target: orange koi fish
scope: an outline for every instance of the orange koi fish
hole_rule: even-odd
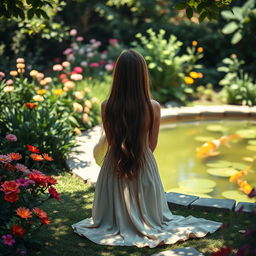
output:
[[[248,174],[249,170],[250,171],[252,167],[251,165],[249,166],[233,175],[229,178],[230,183],[231,182],[234,182],[238,180],[242,177]]]
[[[240,188],[240,190],[246,194],[250,194],[250,192],[251,192],[253,188],[252,189],[251,185],[248,184],[247,181],[239,180],[237,180],[237,182]]]
[[[219,148],[220,145],[224,145],[228,146],[228,141],[232,139],[240,137],[240,135],[238,134],[233,134],[235,135],[225,136],[220,137],[222,138],[212,140],[205,143],[200,147],[196,149],[197,153],[198,154],[196,154],[198,158],[203,158],[211,156],[215,156],[219,154],[219,152],[216,152],[216,149]]]

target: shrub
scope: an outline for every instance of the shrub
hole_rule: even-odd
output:
[[[181,48],[182,44],[173,34],[169,36],[168,40],[164,39],[165,31],[161,29],[157,35],[152,29],[147,29],[148,37],[144,36],[139,33],[135,36],[141,41],[131,43],[146,59],[150,73],[152,92],[153,96],[161,102],[164,102],[168,100],[175,99],[185,103],[188,94],[192,94],[193,90],[190,84],[194,84],[196,78],[198,78],[198,73],[192,70],[196,68],[201,68],[201,65],[194,65],[199,59],[203,57],[203,47],[197,47],[198,42],[194,41],[192,47],[187,47],[187,54],[183,54],[182,56],[177,56]],[[188,74],[192,74],[192,77]]]
[[[233,54],[230,58],[223,59],[223,63],[227,66],[222,66],[218,68],[218,71],[225,72],[226,74],[224,78],[218,83],[224,87],[222,93],[225,101],[230,104],[248,105],[251,106],[256,104],[256,83],[249,74],[240,69],[240,65],[244,63],[244,61],[239,61],[237,57]]]
[[[33,234],[43,225],[47,225],[51,222],[46,212],[41,209],[41,205],[52,197],[60,201],[60,195],[53,186],[58,182],[52,177],[42,173],[44,162],[49,161],[53,161],[52,157],[46,153],[40,154],[41,150],[31,145],[27,145],[27,149],[25,149],[20,153],[14,149],[20,147],[19,140],[14,134],[7,134],[4,138],[0,137],[0,145],[2,150],[0,157],[0,244],[1,255],[25,255],[27,249],[33,242]],[[32,163],[27,159],[33,159]],[[24,163],[30,163],[26,166]]]

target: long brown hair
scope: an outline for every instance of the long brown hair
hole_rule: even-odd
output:
[[[112,87],[109,98],[106,105],[105,112],[104,125],[108,139],[110,155],[114,164],[114,172],[118,174],[120,177],[132,179],[136,177],[139,169],[143,164],[145,159],[144,155],[146,138],[146,113],[149,113],[149,132],[152,132],[153,120],[154,116],[151,101],[149,77],[146,62],[141,54],[134,50],[131,49],[123,51],[117,60],[114,69]]]

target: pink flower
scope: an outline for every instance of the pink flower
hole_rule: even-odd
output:
[[[92,38],[91,40],[90,38],[90,43],[93,44],[96,42],[96,39]]]
[[[94,62],[90,64],[90,67],[96,68],[99,67],[99,63],[95,62]]]
[[[53,70],[56,71],[62,71],[63,69],[62,65],[58,64],[54,65],[53,66]]]
[[[64,50],[63,54],[66,55],[67,55],[73,52],[71,48],[66,48],[68,49]]]
[[[23,178],[24,177],[20,177],[22,178],[16,179],[16,182],[20,185],[18,186],[25,187],[26,186],[35,184],[35,182],[31,180]]]
[[[77,34],[77,30],[76,29],[72,29],[71,31],[70,29],[70,35],[72,36],[76,36]]]
[[[77,73],[82,73],[83,71],[84,70],[80,67],[75,67],[74,66],[73,71]]]
[[[67,60],[72,62],[73,60],[74,62],[75,56],[74,58],[74,54],[68,54],[67,56]]]
[[[83,61],[79,64],[84,67],[88,66],[88,63],[85,61]]]
[[[3,235],[2,238],[2,243],[5,245],[12,246],[15,242],[15,240],[12,235],[8,234],[7,235]]]
[[[117,46],[119,41],[118,40],[118,39],[111,38],[110,40],[109,38],[109,44],[115,46]]]
[[[100,63],[101,65],[105,65],[106,64],[106,60],[101,60]]]
[[[5,137],[5,139],[9,140],[7,141],[12,141],[13,142],[17,141],[17,137],[13,134],[7,134]]]
[[[11,161],[11,157],[8,155],[0,155],[0,162],[5,163],[7,163]]]
[[[80,42],[84,40],[85,39],[81,36],[80,36],[75,39],[79,42]]]
[[[5,73],[0,71],[0,78],[1,78],[5,77]]]
[[[105,69],[108,71],[112,71],[114,67],[115,66],[111,63],[110,63],[106,65],[105,64]]]
[[[12,79],[8,79],[6,82],[7,85],[12,85],[13,84],[13,80]]]
[[[75,81],[79,81],[83,79],[83,76],[80,74],[71,74],[70,78]]]
[[[17,170],[18,170],[26,174],[27,174],[31,173],[29,169],[24,165],[19,163],[18,162],[15,166]]]

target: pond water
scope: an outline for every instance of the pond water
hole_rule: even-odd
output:
[[[256,199],[250,199],[245,193],[240,190],[237,182],[230,182],[229,177],[245,169],[249,169],[249,173],[240,179],[248,182],[249,186],[256,187],[256,165],[254,159],[256,159],[256,122],[250,121],[224,120],[222,121],[212,121],[186,122],[166,125],[162,125],[160,131],[158,145],[154,153],[158,165],[161,178],[165,191],[170,191],[197,195],[203,197],[228,198],[240,201],[254,202]],[[229,139],[228,145],[220,145],[214,152],[219,152],[219,155],[202,158],[197,157],[196,149],[201,147],[204,143],[215,139],[219,139],[223,136],[228,136],[234,134],[239,134],[238,138]]]

